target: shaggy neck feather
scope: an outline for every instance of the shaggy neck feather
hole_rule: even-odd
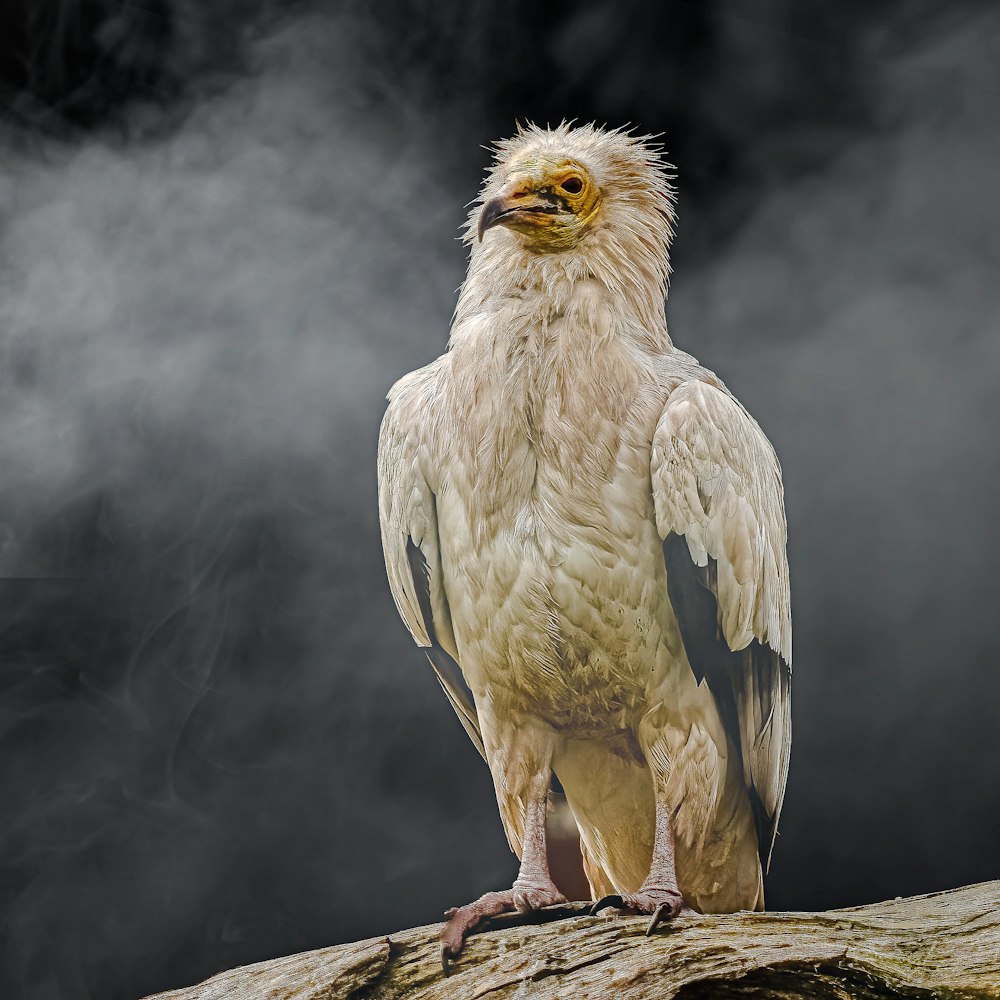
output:
[[[468,275],[458,298],[449,347],[457,349],[482,335],[484,327],[476,318],[487,320],[501,312],[510,319],[547,326],[553,319],[566,313],[584,286],[591,290],[595,282],[602,288],[620,318],[620,332],[650,351],[663,352],[671,349],[664,312],[667,271],[651,254],[615,252],[618,247],[587,248],[588,252],[537,254],[518,245],[516,235],[504,232],[488,245],[473,247]],[[523,323],[509,323],[510,336],[516,336]],[[503,330],[490,323],[491,336],[503,336]]]

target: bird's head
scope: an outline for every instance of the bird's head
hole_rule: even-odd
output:
[[[646,137],[637,137],[621,130],[604,130],[592,125],[574,127],[565,123],[555,128],[520,127],[515,137],[496,143],[496,158],[470,220],[468,236],[479,241],[504,240],[508,250],[520,249],[537,255],[601,249],[601,244],[630,244],[628,250],[654,254],[665,262],[672,231],[674,193],[670,183],[669,167]]]
[[[528,150],[505,165],[504,180],[498,192],[483,204],[478,216],[477,233],[480,243],[489,229],[503,226],[520,234],[524,246],[543,252],[568,250],[577,244],[602,208],[601,189],[590,170],[581,161],[553,150]]]

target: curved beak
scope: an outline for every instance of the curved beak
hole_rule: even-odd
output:
[[[550,192],[539,190],[526,183],[524,178],[511,180],[499,194],[484,204],[479,217],[477,232],[480,243],[486,231],[498,225],[508,225],[512,223],[531,224],[535,221],[530,217],[556,214],[560,209],[560,199]]]
[[[507,200],[501,197],[496,197],[485,203],[479,216],[477,232],[479,242],[481,242],[486,231],[499,224],[503,216],[511,210]]]

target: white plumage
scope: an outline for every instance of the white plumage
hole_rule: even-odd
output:
[[[773,450],[760,429],[717,377],[672,345],[663,316],[674,200],[664,165],[648,143],[621,132],[563,126],[549,130],[529,127],[498,147],[498,156],[469,224],[470,270],[460,294],[447,353],[393,386],[379,446],[379,498],[386,566],[399,611],[417,644],[426,648],[453,705],[491,767],[504,826],[523,867],[511,894],[492,894],[453,915],[446,951],[456,953],[468,928],[497,910],[557,901],[544,859],[544,808],[552,771],[559,777],[580,834],[585,866],[594,893],[619,892],[625,907],[648,912],[662,903],[675,913],[680,900],[704,913],[763,908],[762,865],[772,846],[788,768],[791,631],[781,474]]]

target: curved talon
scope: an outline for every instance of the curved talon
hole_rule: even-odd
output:
[[[651,936],[665,916],[669,916],[673,906],[669,903],[665,902],[658,905],[651,918],[645,932],[645,936]]]
[[[590,912],[591,916],[597,915],[602,909],[613,907],[620,908],[624,906],[622,896],[618,894],[613,894],[605,896],[599,900],[591,907]]]

